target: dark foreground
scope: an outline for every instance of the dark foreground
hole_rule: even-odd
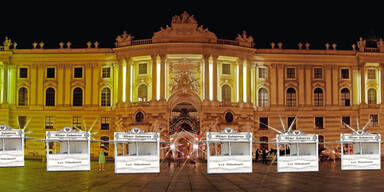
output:
[[[38,161],[26,161],[25,167],[15,168],[0,168],[0,192],[33,191],[66,191],[70,192],[87,191],[111,191],[115,192],[122,191],[211,191],[260,191],[264,192],[273,191],[293,191],[297,192],[301,191],[310,192],[314,191],[329,192],[335,191],[339,192],[362,191],[384,191],[384,171],[340,171],[340,161],[332,162],[333,161],[320,163],[320,171],[309,173],[276,173],[276,165],[264,165],[260,163],[253,163],[253,174],[220,174],[208,175],[206,172],[206,163],[199,163],[196,169],[193,165],[188,165],[181,168],[175,167],[173,164],[170,169],[166,163],[161,164],[161,174],[114,174],[114,166],[113,162],[107,162],[105,172],[99,172],[97,166],[97,162],[92,162],[90,172],[46,172],[45,167],[45,163]]]

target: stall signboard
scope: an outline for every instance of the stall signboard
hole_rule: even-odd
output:
[[[59,131],[46,131],[47,165],[47,171],[90,171],[90,133],[85,131],[77,131],[70,127],[66,127]],[[55,142],[60,144],[60,151],[51,154],[49,142]]]
[[[304,134],[297,130],[296,130],[291,133],[290,132],[282,133],[276,136],[277,148],[277,172],[306,172],[317,171],[319,170],[318,157],[318,135]]]
[[[24,165],[24,130],[22,129],[13,129],[5,125],[0,125],[0,167],[23,167]]]
[[[207,135],[207,170],[208,174],[221,173],[252,173],[252,132],[239,132],[235,131],[231,128],[226,128],[220,132],[208,132]],[[216,149],[210,147],[211,144],[215,145],[215,143],[220,143],[223,145],[228,145],[228,154],[220,155],[211,155],[211,151],[216,150]]]
[[[380,153],[381,149],[381,134],[372,134],[364,132],[360,130],[350,134],[340,134],[340,142],[342,147],[341,162],[341,170],[377,170],[381,169],[381,157]]]
[[[138,128],[134,128],[126,132],[114,132],[115,156],[115,173],[160,173],[160,134],[153,132],[145,132]],[[123,148],[118,151],[118,146],[120,146]],[[126,153],[128,150],[135,152]]]

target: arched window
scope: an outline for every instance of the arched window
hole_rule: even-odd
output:
[[[376,90],[372,88],[370,89],[368,89],[368,104],[377,104],[376,99]]]
[[[101,94],[101,106],[111,106],[111,92],[109,88],[107,87],[106,87],[102,89]]]
[[[28,92],[27,88],[23,87],[21,87],[20,89],[19,87],[18,96],[19,94],[18,101],[18,105],[21,106],[27,106],[28,98]]]
[[[268,91],[264,88],[260,88],[258,92],[258,102],[260,107],[264,107],[268,106]]]
[[[261,149],[265,149],[268,150],[268,142],[267,144],[268,140],[268,137],[267,136],[263,136],[261,137],[260,138],[260,142],[267,142],[265,143],[261,143],[260,146]]]
[[[222,101],[226,103],[230,103],[231,101],[231,87],[228,85],[223,85],[222,88]]]
[[[138,88],[138,101],[147,101],[147,86],[143,84],[144,85],[140,85]]]
[[[55,89],[53,88],[48,88],[46,91],[46,106],[55,106]]]
[[[323,106],[323,90],[320,88],[316,88],[314,91],[314,106]]]
[[[292,88],[288,88],[286,92],[286,105],[289,106],[296,106],[296,90]]]
[[[341,91],[341,105],[344,106],[350,106],[350,92],[348,88],[343,88]]]
[[[81,88],[78,87],[74,89],[73,92],[73,106],[82,106],[83,102],[83,92]]]

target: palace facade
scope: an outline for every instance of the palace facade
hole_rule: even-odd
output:
[[[335,45],[326,44],[324,50],[311,50],[309,44],[299,44],[297,49],[284,49],[282,43],[271,43],[270,49],[259,49],[254,46],[253,39],[244,32],[234,40],[226,40],[220,39],[206,28],[199,26],[194,17],[185,12],[179,16],[174,16],[170,25],[155,33],[151,39],[135,40],[133,36],[125,32],[116,38],[116,48],[99,48],[97,42],[88,42],[85,48],[71,48],[71,42],[60,43],[58,49],[45,49],[43,43],[33,43],[33,49],[17,49],[17,44],[6,38],[0,50],[0,123],[15,127],[27,127],[28,137],[43,139],[46,131],[61,129],[66,126],[71,126],[86,130],[92,129],[94,140],[113,140],[113,133],[137,127],[147,131],[161,132],[161,141],[169,141],[171,136],[183,131],[191,132],[204,141],[206,131],[218,131],[230,126],[239,131],[252,131],[255,141],[265,141],[272,142],[277,133],[267,126],[282,130],[282,121],[286,128],[293,123],[293,127],[307,133],[320,135],[320,141],[325,142],[340,140],[340,133],[351,133],[345,124],[349,125],[353,128],[362,127],[371,119],[366,130],[370,132],[383,134],[384,64],[384,43],[379,39],[360,39],[356,46],[352,45],[352,50],[338,50]],[[25,151],[29,158],[40,158],[45,156],[45,146],[43,142],[27,141]],[[100,143],[93,142],[91,155],[96,158]],[[332,143],[323,147],[332,148],[338,144]],[[110,157],[113,153],[112,143],[109,148]],[[276,146],[263,144],[270,148]]]

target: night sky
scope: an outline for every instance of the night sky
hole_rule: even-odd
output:
[[[291,48],[296,49],[298,42],[309,42],[312,49],[324,49],[325,42],[338,43],[338,49],[352,49],[351,45],[357,42],[360,36],[366,37],[375,35],[383,38],[384,26],[384,13],[379,10],[379,6],[374,4],[348,4],[343,6],[331,4],[321,4],[317,1],[309,2],[312,4],[282,4],[275,2],[268,5],[258,3],[254,5],[244,2],[221,3],[216,6],[210,6],[191,2],[194,6],[183,6],[179,4],[169,5],[157,5],[148,1],[141,5],[125,3],[109,2],[82,4],[70,4],[65,1],[56,1],[45,8],[46,4],[25,4],[23,9],[14,4],[1,7],[2,16],[0,22],[0,37],[2,42],[6,35],[18,43],[18,48],[32,48],[32,43],[43,41],[48,48],[58,48],[60,41],[66,42],[71,41],[73,48],[85,48],[87,41],[99,41],[100,47],[113,48],[116,36],[121,34],[125,30],[137,39],[144,39],[151,38],[154,32],[171,23],[172,16],[179,15],[185,10],[195,17],[198,23],[216,34],[218,38],[234,40],[238,34],[245,30],[255,39],[255,48],[270,48],[270,42],[283,42],[283,48]]]

